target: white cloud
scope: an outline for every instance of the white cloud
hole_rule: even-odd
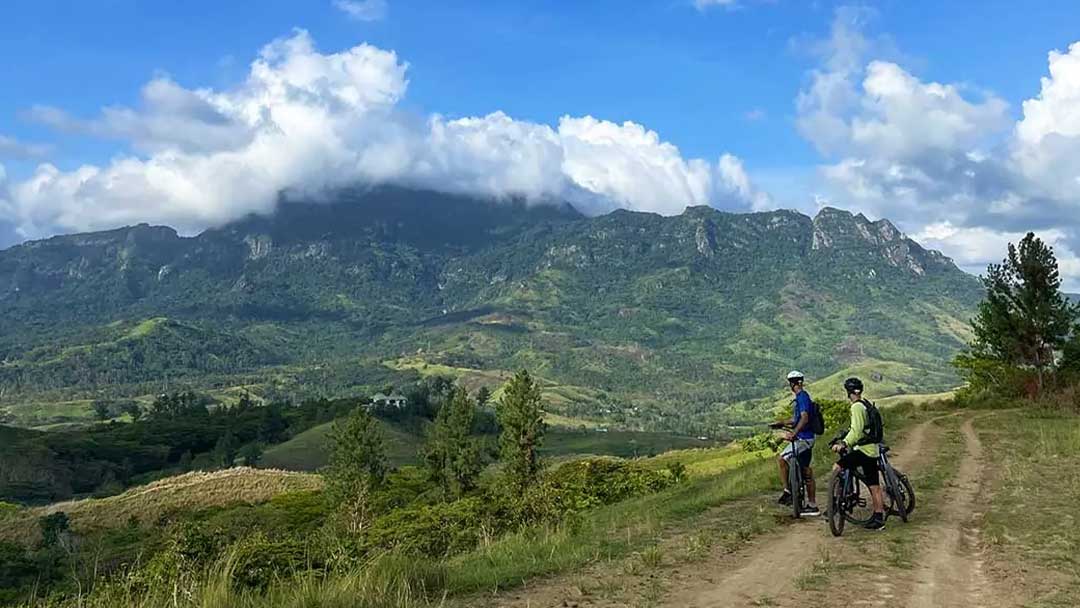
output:
[[[556,127],[514,119],[499,111],[485,116],[450,119],[436,114],[424,120],[397,108],[408,88],[407,67],[394,53],[364,44],[336,53],[319,53],[305,31],[267,44],[240,85],[228,90],[188,89],[162,76],[144,86],[140,108],[106,108],[98,119],[78,120],[55,108],[36,108],[32,116],[57,128],[123,139],[138,151],[103,166],[85,166],[69,172],[44,163],[28,179],[11,185],[6,208],[0,209],[0,220],[14,223],[22,235],[33,238],[64,230],[91,230],[144,221],[170,224],[188,233],[251,213],[271,212],[281,193],[309,195],[356,183],[392,183],[497,197],[518,196],[533,200],[567,199],[586,212],[603,212],[617,207],[677,214],[688,205],[714,203],[760,208],[769,198],[754,187],[737,157],[726,155],[714,162],[684,158],[675,146],[633,121],[619,124],[591,117],[563,117]]]
[[[754,108],[744,113],[744,118],[749,121],[754,122],[762,120],[766,118],[767,112],[762,108]]]
[[[352,19],[360,21],[377,21],[385,18],[388,8],[386,0],[334,0],[333,5]]]
[[[975,274],[983,274],[989,264],[1001,263],[1006,256],[1006,243],[1017,243],[1025,237],[1025,232],[998,231],[985,227],[960,227],[947,221],[928,224],[911,237],[925,246],[940,250],[954,260],[961,267]],[[1062,229],[1051,229],[1038,232],[1038,237],[1053,248],[1063,277],[1067,278],[1066,288],[1075,289],[1078,284],[1075,277],[1080,277],[1080,258],[1071,250],[1069,235]]]
[[[51,149],[50,146],[43,144],[34,144],[22,142],[14,138],[0,134],[0,159],[9,158],[21,160],[30,159],[41,158],[47,155]]]
[[[1022,103],[1023,118],[1012,124],[1007,103],[998,97],[965,84],[925,82],[898,63],[871,57],[878,50],[862,33],[866,21],[856,9],[838,10],[829,39],[815,46],[821,63],[809,72],[807,83],[796,99],[798,130],[830,161],[820,169],[829,201],[877,216],[893,218],[909,233],[946,253],[968,270],[983,271],[987,263],[1001,261],[1007,242],[1018,240],[1030,229],[1055,246],[1068,286],[1080,287],[1080,262],[1072,251],[1080,251],[1080,43],[1049,54],[1049,76],[1042,79],[1039,95]]]
[[[1077,200],[1080,196],[1080,41],[1071,45],[1067,53],[1053,51],[1049,53],[1049,77],[1042,77],[1039,96],[1023,102],[1023,118],[1015,125],[1012,158],[1023,176],[1038,186],[1042,194]]]

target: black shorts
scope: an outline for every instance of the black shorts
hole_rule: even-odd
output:
[[[861,470],[862,475],[867,486],[879,486],[879,472],[878,459],[875,457],[871,457],[858,450],[851,449],[845,455],[840,458],[839,462],[842,467],[850,469],[857,467]]]

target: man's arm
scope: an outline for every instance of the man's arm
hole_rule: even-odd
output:
[[[797,423],[793,428],[791,432],[796,435],[804,429],[809,423],[809,417],[808,413],[804,410],[800,415],[800,417]]]
[[[859,440],[862,438],[866,422],[866,411],[864,406],[860,402],[856,402],[851,405],[850,411],[851,423],[851,427],[848,433],[844,438],[844,443],[849,447],[855,447]]]

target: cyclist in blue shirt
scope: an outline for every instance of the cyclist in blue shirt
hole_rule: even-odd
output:
[[[804,388],[804,375],[798,371],[791,371],[787,377],[790,388],[794,396],[792,421],[784,426],[791,429],[783,434],[788,444],[778,457],[780,474],[784,489],[778,501],[781,505],[790,505],[792,501],[791,490],[787,486],[789,462],[796,457],[799,465],[803,467],[807,501],[802,511],[803,515],[814,516],[821,515],[816,503],[815,483],[811,461],[815,436],[811,422],[813,403],[811,398]],[[792,439],[796,439],[794,446],[795,455],[793,456]]]

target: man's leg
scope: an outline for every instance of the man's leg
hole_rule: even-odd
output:
[[[869,487],[871,495],[874,513],[884,515],[884,505],[883,492],[880,484],[878,485],[874,485]]]
[[[804,473],[806,493],[808,500],[808,504],[812,505],[816,505],[816,484],[815,482],[813,468],[808,466],[804,468]]]
[[[878,530],[884,528],[885,525],[883,492],[880,483],[879,474],[876,459],[864,455],[859,458],[862,460],[862,468],[871,496],[874,514],[870,522],[865,527],[872,530]]]
[[[778,456],[778,460],[781,482],[782,480],[782,486],[784,490],[791,491],[788,487],[788,473],[789,475],[788,463],[783,452]]]

